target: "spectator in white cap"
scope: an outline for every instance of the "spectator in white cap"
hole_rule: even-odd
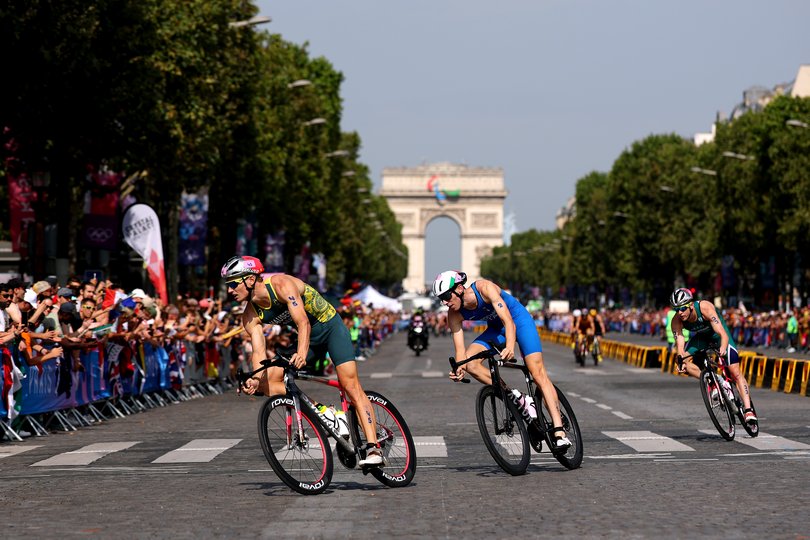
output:
[[[138,300],[136,299],[141,299],[141,300],[147,297],[147,296],[143,290],[139,288],[137,288],[132,291],[130,295],[133,299]]]

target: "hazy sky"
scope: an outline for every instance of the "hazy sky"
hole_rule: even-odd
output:
[[[608,171],[619,154],[633,142],[653,133],[675,133],[690,137],[696,132],[708,131],[718,111],[728,112],[741,101],[743,90],[755,85],[768,87],[793,80],[801,63],[810,64],[810,1],[688,0],[522,0],[387,1],[383,0],[259,0],[260,13],[274,19],[263,28],[296,43],[308,42],[311,57],[324,56],[344,75],[342,130],[359,132],[363,142],[361,161],[369,165],[378,189],[383,168],[445,161],[503,168],[508,192],[504,210],[515,214],[517,230],[554,228],[554,215],[574,193],[576,180],[593,170]],[[427,276],[460,264],[459,229],[447,218],[434,221],[427,230]]]

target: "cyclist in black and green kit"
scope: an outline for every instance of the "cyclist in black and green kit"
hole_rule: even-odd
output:
[[[672,292],[670,303],[677,313],[670,323],[675,339],[676,354],[680,357],[686,357],[679,371],[687,372],[691,377],[700,378],[700,368],[693,363],[691,355],[698,351],[712,346],[717,347],[720,355],[725,358],[731,375],[737,386],[744,405],[744,417],[746,422],[756,422],[757,418],[751,407],[748,384],[739,367],[740,359],[726,322],[709,301],[695,301],[691,292],[683,287]],[[711,388],[711,399],[719,399],[719,389]],[[690,338],[687,344],[683,334],[684,328],[690,332]]]
[[[285,274],[275,274],[263,280],[260,275],[264,270],[260,260],[247,256],[235,256],[228,260],[222,268],[221,275],[227,284],[228,292],[235,301],[247,303],[241,319],[243,326],[251,340],[253,369],[258,369],[266,358],[266,345],[262,324],[296,324],[298,336],[297,351],[290,356],[291,363],[300,370],[305,364],[311,346],[327,350],[334,365],[338,380],[356,408],[358,419],[368,442],[367,456],[358,463],[362,466],[383,466],[383,458],[377,441],[376,422],[373,409],[359,381],[354,352],[349,332],[334,308],[313,288],[296,277]],[[263,370],[261,377],[253,377],[245,382],[243,389],[248,395],[261,391],[268,395],[286,394],[282,368],[276,367]]]

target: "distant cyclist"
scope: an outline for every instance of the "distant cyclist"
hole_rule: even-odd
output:
[[[532,316],[524,306],[494,283],[485,279],[475,280],[468,289],[463,287],[468,278],[464,272],[446,271],[438,275],[433,284],[432,291],[448,308],[448,324],[452,335],[456,359],[462,360],[489,348],[489,341],[497,342],[502,346],[500,357],[507,361],[515,358],[515,344],[519,345],[526,365],[541,391],[551,414],[557,437],[557,449],[564,449],[571,446],[571,442],[565,435],[559,410],[555,389],[545,370],[540,339]],[[483,384],[491,384],[491,377],[488,369],[479,360],[466,364],[450,375],[451,379],[458,381],[464,378],[465,371]],[[462,320],[483,321],[487,322],[487,329],[465,350]]]
[[[601,352],[601,340],[605,333],[605,327],[603,319],[600,313],[595,309],[591,309],[589,312],[593,322],[594,332],[594,337],[593,352],[598,362],[601,362],[603,358]]]
[[[334,364],[339,382],[351,399],[356,408],[358,419],[368,442],[367,457],[358,463],[362,466],[383,466],[382,454],[377,441],[374,412],[359,381],[351,338],[348,330],[332,305],[310,286],[297,278],[286,274],[275,274],[263,280],[260,275],[264,270],[260,260],[249,256],[234,256],[225,263],[221,270],[221,276],[226,281],[229,295],[238,302],[247,302],[242,318],[243,327],[251,340],[253,370],[258,369],[266,358],[266,346],[263,324],[285,325],[294,324],[297,329],[298,338],[297,349],[290,359],[295,368],[301,369],[305,364],[311,345],[326,350]],[[267,395],[286,394],[286,389],[283,380],[283,369],[275,367],[264,370],[261,377],[253,377],[245,382],[243,389],[248,395],[262,390]]]
[[[695,301],[691,292],[684,288],[678,288],[671,294],[670,303],[677,313],[670,323],[675,339],[676,352],[679,357],[686,357],[679,372],[687,372],[691,377],[700,378],[700,368],[694,364],[691,355],[710,346],[717,347],[720,355],[725,358],[732,378],[736,384],[744,404],[744,418],[746,422],[756,422],[757,418],[751,406],[748,383],[741,372],[739,364],[740,360],[735,343],[722,316],[718,314],[713,304],[707,301]],[[719,399],[719,388],[710,388],[712,399]],[[683,335],[684,328],[689,331],[691,336],[687,344]]]

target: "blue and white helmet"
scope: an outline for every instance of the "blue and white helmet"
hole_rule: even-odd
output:
[[[440,273],[435,279],[432,287],[432,291],[435,296],[439,296],[455,288],[459,284],[464,285],[468,279],[466,273],[451,270]]]

